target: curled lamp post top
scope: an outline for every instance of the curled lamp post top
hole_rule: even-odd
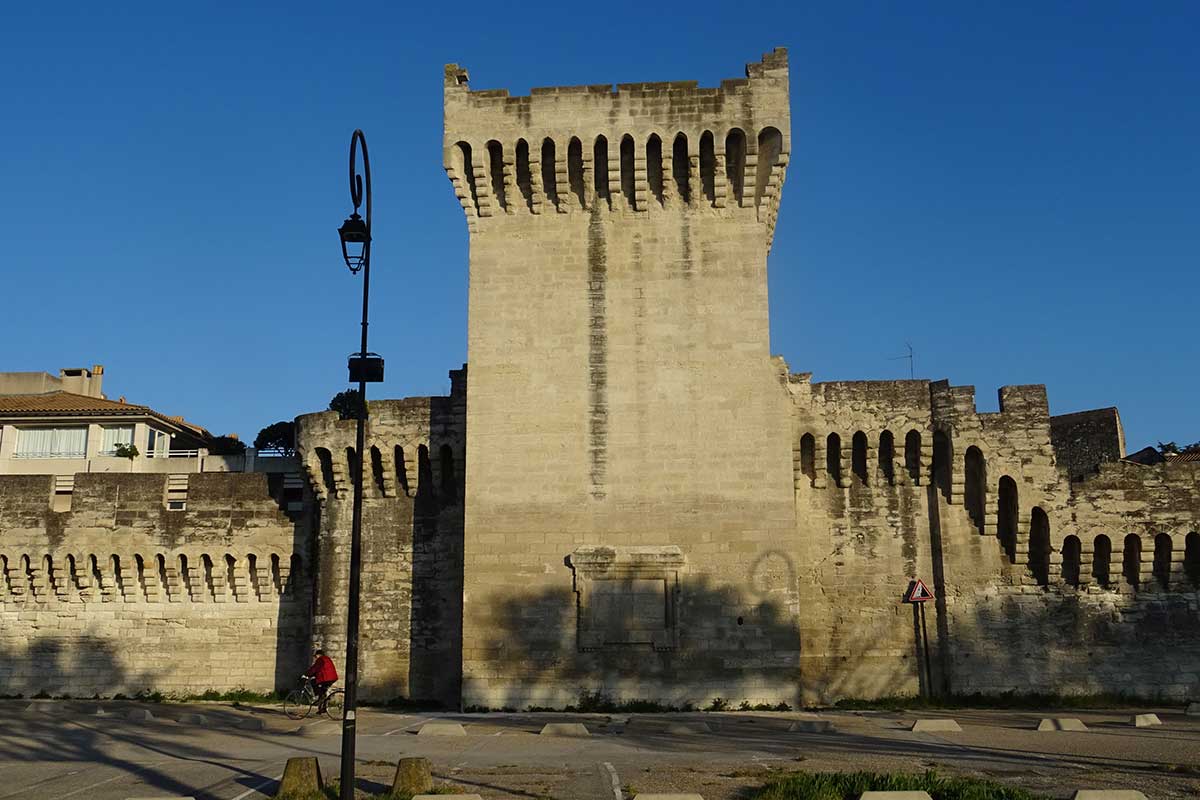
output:
[[[349,181],[353,212],[345,221],[339,230],[345,263],[352,273],[357,273],[368,262],[371,236],[372,203],[371,176],[367,146],[364,134],[360,129],[356,129],[352,136],[349,160]],[[357,150],[361,142],[363,174],[356,173]],[[365,222],[358,209],[364,205],[365,198]]]
[[[349,175],[351,199],[354,207],[354,216],[358,214],[359,207],[363,205],[364,176],[355,171],[358,146],[361,141],[363,168],[365,176],[365,205],[366,223],[369,231],[371,220],[371,179],[367,144],[362,129],[356,129],[352,135],[349,163]]]

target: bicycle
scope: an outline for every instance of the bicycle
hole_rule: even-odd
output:
[[[306,718],[315,711],[318,714],[325,713],[331,720],[338,721],[343,720],[344,710],[344,689],[329,687],[323,697],[317,695],[314,678],[303,675],[301,686],[289,692],[284,700],[284,712],[290,719],[297,720]]]

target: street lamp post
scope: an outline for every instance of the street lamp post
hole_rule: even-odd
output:
[[[371,178],[367,146],[363,132],[356,129],[352,136],[349,161],[350,191],[354,211],[338,230],[345,262],[352,274],[363,273],[363,288],[360,350],[349,358],[349,378],[351,383],[358,381],[359,401],[356,418],[356,463],[352,465],[353,503],[346,636],[345,677],[345,697],[341,754],[340,800],[355,800],[355,749],[358,664],[359,613],[365,426],[367,416],[366,383],[383,381],[383,358],[367,351],[372,207]],[[356,155],[361,144],[363,175],[356,173]],[[358,214],[365,201],[365,220]]]

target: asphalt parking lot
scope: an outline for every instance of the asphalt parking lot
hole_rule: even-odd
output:
[[[358,749],[360,785],[375,792],[388,787],[399,756],[424,756],[432,760],[435,782],[488,797],[622,800],[640,792],[697,792],[709,800],[733,800],[779,771],[812,770],[937,771],[988,778],[1065,799],[1077,788],[1137,788],[1152,799],[1200,796],[1200,717],[1185,716],[1180,709],[1158,708],[1162,727],[1134,728],[1128,711],[1015,712],[1011,711],[920,712],[920,718],[955,718],[963,727],[959,733],[914,733],[907,730],[918,715],[912,712],[823,712],[819,714],[734,712],[655,715],[543,714],[418,714],[369,709],[360,711]],[[202,800],[252,800],[271,796],[288,757],[317,756],[327,778],[337,776],[341,724],[326,720],[290,721],[274,706],[65,701],[1,701],[0,706],[0,798],[85,798],[89,800],[189,796]],[[541,736],[539,732],[546,722],[581,722],[592,732],[587,738]],[[1089,732],[1035,731],[1042,716],[1083,719]],[[465,736],[417,735],[424,724],[440,719],[462,723]],[[137,722],[129,716],[146,709],[154,718]]]

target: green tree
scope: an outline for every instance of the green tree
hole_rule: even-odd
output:
[[[234,436],[224,435],[212,438],[207,444],[207,449],[211,455],[239,455],[244,453],[246,449],[246,445]]]
[[[276,450],[287,456],[295,455],[295,427],[294,422],[285,420],[268,425],[259,432],[254,441],[254,447],[259,450]]]
[[[329,409],[338,412],[340,420],[357,419],[362,403],[358,389],[348,389],[334,395],[329,404]]]

